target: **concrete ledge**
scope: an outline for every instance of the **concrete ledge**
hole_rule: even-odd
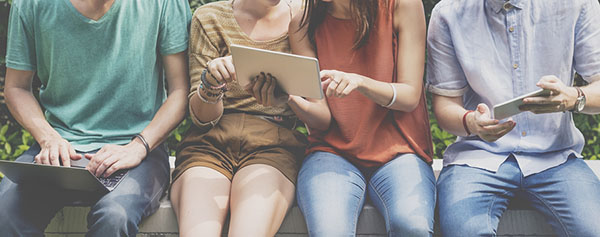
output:
[[[509,208],[502,217],[498,229],[498,236],[552,236],[554,234],[550,226],[546,224],[543,216],[534,210],[511,204]],[[83,236],[87,230],[86,225],[86,217],[90,207],[66,207],[57,214],[46,230],[47,236]],[[177,220],[168,200],[164,199],[161,203],[159,210],[154,214],[143,221],[140,226],[140,232],[138,236],[178,236]],[[373,206],[366,205],[360,215],[357,230],[359,236],[386,236],[385,227],[383,218]],[[277,235],[283,237],[307,236],[307,231],[304,219],[298,207],[294,206],[288,213]],[[600,176],[600,161],[586,161],[596,174]],[[434,160],[434,168],[437,176],[442,166],[441,160]],[[439,233],[437,225],[436,232]]]

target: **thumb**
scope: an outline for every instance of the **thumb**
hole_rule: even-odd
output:
[[[477,107],[477,112],[482,115],[482,116],[486,118],[490,118],[491,116],[490,110],[488,106],[486,104],[482,103],[480,103]]]
[[[333,80],[330,78],[327,79],[321,82],[322,89],[323,88],[327,88],[331,82]]]

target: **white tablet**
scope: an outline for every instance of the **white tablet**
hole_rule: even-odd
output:
[[[494,118],[500,120],[518,114],[524,111],[519,110],[519,108],[523,103],[523,99],[527,97],[548,96],[550,95],[550,90],[540,89],[533,92],[525,94],[510,100],[494,106],[493,108],[494,114]]]
[[[271,74],[276,78],[279,86],[288,94],[310,98],[321,99],[324,97],[321,83],[318,59],[308,57],[254,48],[232,44],[230,47],[237,78],[239,84],[243,87],[250,83],[251,79],[257,76],[262,72]]]

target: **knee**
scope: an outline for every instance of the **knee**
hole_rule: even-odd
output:
[[[141,216],[131,212],[128,207],[115,201],[107,202],[106,201],[101,203],[96,204],[89,213],[88,222],[90,233],[102,233],[98,236],[135,236],[138,230],[137,225],[141,218]]]
[[[389,223],[388,231],[388,236],[413,236],[417,237],[426,236],[433,236],[433,219],[429,220],[429,219],[416,216],[407,216],[405,217],[400,217],[392,218]]]

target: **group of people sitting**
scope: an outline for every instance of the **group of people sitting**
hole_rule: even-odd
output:
[[[586,141],[574,124],[572,113],[600,114],[600,3],[596,0],[443,0],[434,7],[428,28],[421,0],[231,0],[205,4],[192,15],[186,0],[13,0],[9,20],[5,97],[12,115],[37,141],[16,161],[63,166],[82,160],[90,161],[86,167],[93,175],[108,177],[120,170],[129,170],[123,181],[110,193],[96,197],[40,185],[20,185],[4,178],[0,184],[0,232],[4,236],[40,236],[57,211],[64,206],[83,199],[93,203],[88,216],[88,236],[135,236],[140,221],[157,210],[160,199],[167,191],[178,219],[180,236],[220,236],[229,217],[229,236],[275,236],[289,208],[296,202],[304,216],[310,236],[355,236],[361,207],[368,201],[383,215],[388,236],[432,236],[436,211],[443,236],[495,236],[500,217],[514,197],[527,202],[542,214],[558,236],[600,236],[600,182],[580,154]],[[318,58],[325,99],[310,99],[282,92],[270,72],[260,72],[245,87],[238,84],[229,46],[233,44]],[[433,153],[425,91],[432,93],[432,109],[441,128],[459,137],[444,153],[444,167],[437,181],[431,166]],[[524,112],[502,120],[495,119],[490,107],[540,88],[551,91],[549,96],[526,97],[519,109]],[[177,148],[175,169],[169,178],[168,151],[164,142],[170,133],[188,114],[193,124]],[[34,73],[42,82],[38,100],[31,90]],[[575,71],[588,83],[584,86],[573,86]],[[299,125],[306,125],[308,136],[296,131]]]

